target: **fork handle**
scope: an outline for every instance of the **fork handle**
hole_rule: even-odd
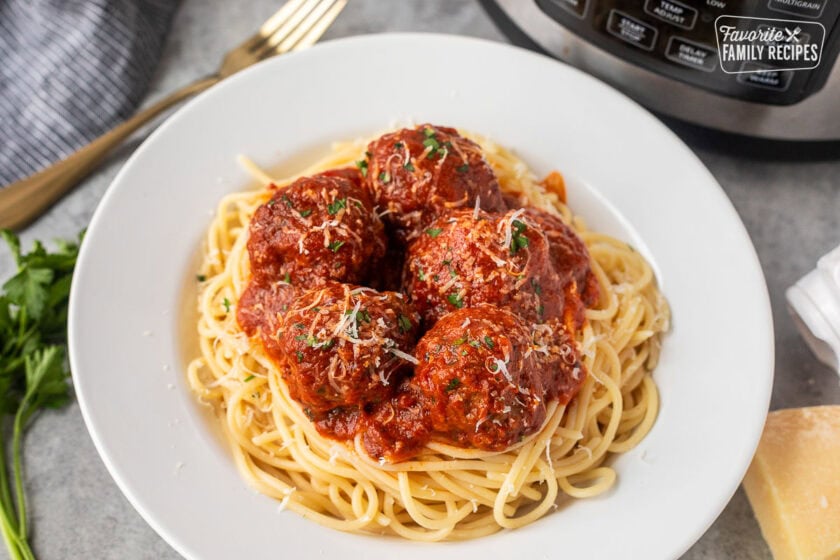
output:
[[[176,91],[135,115],[62,160],[28,177],[0,189],[0,228],[18,229],[28,224],[42,213],[56,200],[85,178],[107,155],[127,137],[160,113],[181,101],[205,90],[220,80],[218,74],[198,80]]]

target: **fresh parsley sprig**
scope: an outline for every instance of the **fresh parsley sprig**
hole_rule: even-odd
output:
[[[17,273],[4,283],[0,295],[0,458],[0,529],[12,559],[35,560],[29,542],[29,530],[22,461],[23,436],[32,419],[40,409],[57,408],[70,401],[69,371],[66,362],[66,330],[70,284],[80,244],[59,242],[56,251],[50,252],[38,241],[29,253],[22,253],[19,238],[3,229],[0,234],[9,246],[17,268]]]

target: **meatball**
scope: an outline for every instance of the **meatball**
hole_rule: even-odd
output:
[[[448,312],[482,303],[490,303],[507,308],[519,315],[529,324],[561,315],[563,306],[562,289],[550,263],[548,243],[545,237],[524,215],[524,210],[510,211],[503,215],[461,210],[439,217],[408,247],[403,286],[429,327]]]
[[[278,334],[282,327],[283,317],[296,296],[296,289],[290,284],[283,281],[271,282],[260,282],[252,279],[241,296],[236,308],[237,320],[240,326],[247,335],[252,336],[259,335],[268,354],[276,359],[279,355]]]
[[[416,456],[429,441],[432,429],[427,401],[419,389],[412,384],[410,379],[406,379],[391,399],[370,406],[365,416],[362,434],[362,443],[368,455],[376,460],[392,462],[397,462]]]
[[[317,286],[328,280],[354,283],[363,282],[372,262],[384,256],[386,245],[384,227],[374,211],[372,202],[366,189],[350,178],[355,172],[351,170],[336,170],[309,177],[303,177],[278,190],[270,200],[258,208],[251,222],[248,243],[252,274],[258,281],[271,281],[284,280],[296,285]]]
[[[403,242],[416,238],[432,220],[446,210],[454,208],[473,208],[479,198],[481,208],[490,211],[503,211],[505,207],[498,182],[492,169],[484,158],[481,148],[475,143],[459,135],[455,129],[425,124],[412,129],[404,129],[384,135],[369,144],[366,159],[361,164],[376,204],[386,213],[383,218],[391,227],[397,240]]]
[[[432,428],[436,438],[461,446],[496,451],[504,450],[540,428],[547,416],[543,395],[542,374],[531,352],[531,336],[521,320],[511,312],[487,304],[450,313],[437,322],[419,341],[415,352],[419,361],[411,384],[418,388],[428,409]]]
[[[542,374],[543,385],[545,389],[545,397],[547,401],[558,400],[561,405],[567,404],[578,392],[586,377],[586,370],[583,364],[578,346],[572,333],[560,319],[552,319],[544,324],[534,325],[531,338],[532,342],[532,354]]]
[[[279,343],[283,355],[282,374],[289,387],[291,395],[310,412],[325,412],[338,407],[356,407],[388,398],[410,368],[411,354],[419,331],[419,316],[399,293],[391,292],[378,292],[370,288],[334,283],[306,292],[293,302],[284,319],[283,331]]]
[[[567,225],[558,217],[549,213],[529,206],[526,210],[526,216],[538,226],[548,239],[551,261],[564,286],[573,278],[577,284],[577,291],[586,306],[593,306],[599,300],[599,287],[596,279],[592,273],[589,252],[581,238]]]

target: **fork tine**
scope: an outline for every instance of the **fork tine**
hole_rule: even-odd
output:
[[[314,25],[300,40],[291,50],[299,50],[310,47],[317,42],[330,26],[339,14],[345,7],[348,0],[338,0],[327,12],[321,20]]]
[[[256,53],[258,57],[263,58],[290,51],[311,32],[320,28],[323,21],[328,22],[314,38],[320,37],[329,25],[343,8],[346,0],[331,0],[315,0],[317,5],[292,29],[284,25],[283,33],[279,30],[258,49]]]
[[[263,23],[256,33],[241,43],[236,48],[248,51],[252,50],[261,44],[295,14],[307,0],[289,0],[276,12]]]
[[[294,13],[280,25],[275,28],[273,32],[263,36],[263,40],[252,50],[258,57],[266,48],[272,48],[281,42],[287,37],[291,35],[305,19],[309,17],[313,11],[318,10],[322,2],[331,0],[303,0],[302,3]]]

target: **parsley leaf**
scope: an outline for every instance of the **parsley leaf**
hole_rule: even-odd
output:
[[[442,232],[442,228],[430,228],[426,230],[425,229],[425,233],[429,235],[430,237],[435,238],[439,236]]]
[[[327,206],[327,210],[329,215],[334,215],[338,213],[342,209],[346,208],[346,198],[340,198],[335,200]]]
[[[357,167],[360,171],[363,176],[363,177],[367,177],[368,171],[368,165],[369,165],[367,160],[360,160],[355,162]]]
[[[345,243],[344,241],[334,241],[329,244],[328,248],[334,253],[338,251]]]
[[[459,378],[456,377],[451,379],[445,388],[445,392],[450,392],[458,388],[461,384],[461,382]]]
[[[452,293],[447,296],[447,301],[454,306],[459,309],[463,308],[464,303],[461,297],[456,293]]]
[[[402,314],[400,314],[398,318],[398,322],[400,331],[404,333],[410,331],[413,325],[409,317]]]
[[[41,268],[34,268],[24,265],[19,272],[5,283],[3,287],[10,302],[22,308],[26,308],[28,313],[32,319],[38,321],[41,317],[49,294],[48,288],[54,278],[53,270]]]
[[[523,234],[527,230],[527,226],[525,223],[518,220],[513,220],[512,225],[511,223],[513,229],[510,246],[510,254],[514,255],[521,249],[529,246],[529,239]]]

